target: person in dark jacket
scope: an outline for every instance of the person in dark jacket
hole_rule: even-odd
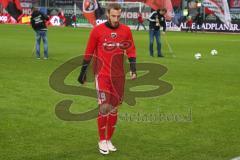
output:
[[[196,25],[195,29],[196,33],[199,28],[201,32],[202,30],[203,32],[203,25],[202,27],[203,23],[203,18],[201,14],[199,12],[195,18],[195,21]]]
[[[40,45],[41,39],[43,40],[44,48],[44,59],[48,59],[48,46],[47,31],[47,27],[45,23],[49,20],[48,16],[40,12],[37,8],[33,7],[32,10],[31,21],[31,25],[34,30],[36,34],[36,46],[35,44],[36,51],[36,55],[37,59],[40,59]]]
[[[152,10],[152,11],[148,19],[149,21],[149,28],[150,42],[149,46],[150,56],[154,57],[153,56],[153,52],[154,53],[153,48],[154,36],[156,39],[157,45],[158,57],[163,57],[161,50],[160,33],[160,27],[163,27],[163,34],[165,34],[166,29],[166,25],[165,18],[164,16],[167,11],[165,8],[163,9],[159,9],[156,11]]]

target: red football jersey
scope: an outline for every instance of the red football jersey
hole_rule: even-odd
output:
[[[140,12],[138,16],[138,21],[139,23],[143,23],[144,21],[143,22],[143,18]]]
[[[94,73],[98,75],[111,76],[115,77],[124,76],[124,65],[123,67],[124,61],[124,53],[125,55],[125,52],[129,59],[130,58],[136,57],[136,51],[131,31],[129,27],[123,24],[120,24],[119,27],[114,29],[109,27],[106,23],[103,23],[93,28],[90,34],[90,35],[86,49],[84,59],[88,61],[93,57],[94,59]]]

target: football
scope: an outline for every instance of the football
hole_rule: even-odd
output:
[[[211,55],[215,56],[216,55],[218,54],[217,50],[213,49],[212,51],[211,49]]]
[[[201,59],[202,55],[201,57],[201,53],[197,53],[194,55],[197,60]]]

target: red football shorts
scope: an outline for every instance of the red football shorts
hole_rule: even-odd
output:
[[[96,87],[98,99],[98,103],[101,104],[109,104],[113,106],[114,107],[116,107],[122,103],[124,92],[125,77],[114,77],[99,75],[98,74],[95,78],[96,82]]]

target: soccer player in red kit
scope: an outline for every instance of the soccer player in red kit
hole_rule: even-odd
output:
[[[105,154],[109,154],[109,151],[117,151],[116,147],[112,144],[111,140],[115,127],[117,120],[118,106],[121,104],[124,92],[125,76],[123,62],[124,64],[124,54],[126,54],[130,63],[130,75],[132,80],[137,78],[136,69],[136,53],[131,31],[129,27],[119,22],[121,14],[121,6],[116,3],[110,3],[107,9],[107,13],[108,21],[95,27],[94,27],[90,34],[84,57],[83,63],[80,74],[78,80],[82,85],[86,80],[86,74],[87,68],[90,63],[91,59],[95,59],[93,65],[96,84],[96,88],[98,97],[99,108],[99,112],[97,120],[98,124],[99,140],[98,144],[100,153]]]

